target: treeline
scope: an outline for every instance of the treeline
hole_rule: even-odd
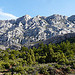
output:
[[[68,42],[68,39],[66,42],[62,42],[59,44],[52,44],[50,43],[49,45],[45,45],[42,43],[40,44],[38,48],[33,47],[32,49],[29,49],[25,47],[21,47],[23,48],[20,50],[9,50],[11,49],[4,50],[0,50],[0,71],[2,71],[6,69],[10,70],[11,73],[13,71],[18,73],[19,72],[23,73],[25,69],[26,73],[27,71],[26,66],[29,66],[38,64],[53,63],[58,63],[60,65],[68,65],[72,66],[69,68],[75,69],[75,42],[72,40],[75,40],[75,38],[71,39],[70,38]]]

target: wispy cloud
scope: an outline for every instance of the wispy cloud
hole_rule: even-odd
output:
[[[9,13],[6,13],[2,11],[4,10],[0,9],[0,20],[7,20],[12,19],[16,19],[17,17]]]

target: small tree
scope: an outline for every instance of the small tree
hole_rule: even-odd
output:
[[[29,65],[33,64],[33,62],[31,58],[31,56],[28,52],[27,57],[27,64]]]
[[[31,49],[30,48],[30,53],[32,61],[35,62],[35,60],[34,51]]]
[[[46,57],[46,62],[52,62],[54,57],[54,52],[52,48],[49,48],[49,52]]]

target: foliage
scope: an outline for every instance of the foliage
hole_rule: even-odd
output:
[[[3,70],[8,69],[10,72],[13,67],[13,71],[16,72],[16,75],[24,74],[28,75],[27,74],[31,72],[31,73],[36,69],[30,68],[28,67],[33,66],[34,66],[34,67],[38,65],[35,63],[43,64],[48,63],[46,64],[51,63],[58,63],[54,66],[50,65],[48,65],[48,67],[42,67],[39,69],[40,71],[40,73],[42,73],[46,75],[51,74],[51,71],[49,74],[49,67],[56,67],[54,68],[60,69],[61,67],[61,65],[66,65],[66,66],[70,65],[71,66],[69,67],[68,67],[65,69],[67,73],[68,72],[70,71],[70,67],[71,67],[73,69],[75,69],[75,41],[72,40],[75,40],[75,38],[71,39],[73,38],[69,39],[69,41],[67,40],[66,42],[62,42],[59,44],[51,44],[51,43],[47,45],[45,45],[42,43],[40,44],[38,48],[33,47],[32,49],[29,49],[25,47],[22,47],[21,50],[11,50],[9,49],[5,50],[1,50],[0,48],[0,70]],[[37,75],[39,71],[38,70],[34,73],[36,73],[36,75]]]

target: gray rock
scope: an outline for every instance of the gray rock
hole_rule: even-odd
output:
[[[48,17],[42,16],[39,15],[32,18],[28,15],[23,16],[15,20],[0,20],[0,43],[1,47],[0,48],[4,47],[3,49],[9,48],[14,49],[20,49],[22,45],[23,47],[23,45],[27,46],[27,47],[32,45],[33,43],[33,45],[38,42],[40,41],[44,41],[50,38],[53,38],[54,41],[52,42],[57,42],[57,39],[55,37],[55,41],[53,37],[61,35],[64,35],[70,33],[75,33],[75,17],[74,15],[70,17],[64,16],[58,14],[54,14],[54,15]],[[58,41],[61,41],[60,38]],[[69,34],[68,36],[70,36]]]

